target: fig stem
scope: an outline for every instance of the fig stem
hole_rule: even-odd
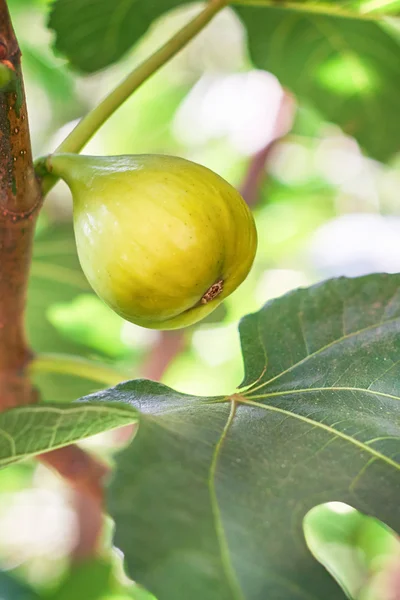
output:
[[[73,130],[58,147],[54,153],[79,153],[95,133],[120,106],[153,74],[173,57],[209,23],[216,14],[229,4],[231,0],[209,0],[205,8],[192,20],[181,29],[147,59],[134,69],[112,92],[84,117],[80,121]],[[43,194],[47,194],[50,189],[54,186],[58,179],[55,175],[47,174],[42,178],[42,186]]]
[[[34,357],[30,363],[28,369],[31,376],[41,372],[65,374],[73,376],[83,377],[109,386],[114,386],[123,381],[132,377],[127,373],[122,373],[111,367],[73,356],[58,354],[39,354]]]

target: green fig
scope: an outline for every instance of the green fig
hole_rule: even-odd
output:
[[[105,157],[95,157],[70,154],[55,154],[46,159],[48,170],[66,181],[72,192],[74,204],[74,227],[79,258],[85,275],[95,291],[111,308],[125,319],[145,327],[159,329],[174,329],[190,325],[203,318],[213,310],[243,282],[252,266],[257,246],[257,234],[252,214],[239,193],[222,178],[207,168],[181,158],[159,155],[136,155]]]

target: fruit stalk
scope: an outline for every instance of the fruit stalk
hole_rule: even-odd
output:
[[[55,153],[79,153],[95,133],[120,106],[152,75],[172,58],[211,21],[214,16],[229,4],[230,0],[209,0],[202,12],[180,30],[167,42],[136,68],[96,107],[82,119],[56,150]],[[55,175],[45,174],[42,181],[42,188],[45,195],[54,186],[58,179]],[[38,171],[42,170],[44,164],[38,163]]]
[[[0,410],[16,405],[34,401],[29,383],[24,377],[22,372],[31,355],[25,336],[23,320],[35,222],[41,202],[41,191],[34,172],[24,91],[20,60],[21,54],[13,29],[6,1],[0,0],[0,64],[15,73],[12,84],[0,90]]]

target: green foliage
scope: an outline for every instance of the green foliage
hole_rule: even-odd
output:
[[[15,408],[0,414],[0,468],[19,460],[49,450],[70,444],[90,436],[137,421],[137,413],[133,408],[128,406],[89,405],[74,405],[66,404],[54,405],[47,404]],[[118,392],[112,398],[117,400]]]
[[[288,2],[287,6],[297,9],[298,11],[345,15],[350,16],[358,16],[361,18],[371,18],[381,15],[394,15],[399,14],[400,8],[400,4],[399,0],[392,0],[382,3],[373,3],[368,0],[326,0],[317,4],[306,0],[302,0],[297,2]],[[235,3],[243,5],[264,6],[272,6],[276,4],[271,0],[234,0]]]
[[[127,573],[163,600],[264,600],[343,599],[334,577],[350,599],[386,600],[379,577],[399,550],[393,532],[377,518],[399,531],[399,371],[400,277],[379,275],[353,280],[339,279],[286,295],[241,321],[240,331],[245,367],[244,385],[236,394],[208,397],[189,396],[147,380],[130,381],[104,391],[97,390],[127,377],[118,375],[122,360],[129,373],[137,372],[139,351],[126,346],[121,334],[123,322],[94,297],[78,264],[71,225],[40,228],[36,240],[28,300],[27,322],[30,341],[40,358],[31,370],[43,404],[10,410],[0,415],[0,467],[0,487],[5,494],[30,487],[35,463],[21,460],[137,421],[141,422],[134,442],[117,456],[115,472],[108,489],[108,505],[115,522],[115,543],[124,553]],[[399,27],[395,19],[374,20],[376,16],[400,14],[400,0],[382,3],[366,0],[277,3],[272,0],[239,0],[231,4],[244,25],[252,65],[273,72],[299,103],[297,122],[288,141],[296,145],[308,136],[311,162],[327,120],[337,124],[371,156],[384,161],[398,150]],[[256,210],[260,241],[256,268],[218,318],[229,321],[258,308],[265,299],[279,293],[279,280],[269,272],[297,270],[306,282],[314,279],[311,266],[303,260],[308,240],[320,224],[343,212],[370,209],[363,199],[343,202],[342,189],[315,171],[301,183],[269,178],[261,188]],[[237,184],[249,158],[223,142],[186,145],[173,130],[172,121],[199,71],[188,63],[165,71],[142,87],[105,125],[94,153],[162,152],[185,155],[230,173]],[[190,6],[190,0],[55,0],[49,11],[57,52],[65,55],[74,68],[89,74],[117,62],[150,30],[154,21],[176,7]],[[35,27],[44,0],[9,0],[23,51],[27,87],[36,82],[41,109],[45,90],[52,116],[39,142],[46,144],[51,128],[81,115],[94,102],[88,87],[34,39],[27,21]],[[10,573],[0,572],[0,597],[6,600],[37,600],[44,600],[155,600],[145,589],[115,578],[110,562],[101,558],[68,569],[52,591],[34,591]],[[188,348],[175,363],[179,384],[197,373],[212,392],[215,379],[223,391],[231,389],[240,369],[240,355],[224,363],[224,343],[215,343],[212,366],[196,352],[197,329],[186,332]],[[126,72],[128,64],[90,80],[94,93],[103,92]],[[321,502],[343,501],[361,510],[336,515]],[[31,124],[42,121],[33,110],[35,93],[30,108]],[[203,355],[217,338],[205,335]],[[372,207],[375,212],[383,207],[383,193]],[[223,337],[225,326],[212,334]]]
[[[108,555],[85,560],[77,564],[73,564],[55,589],[42,600],[70,600],[74,599],[81,600],[156,600],[151,595],[142,588],[134,584],[123,583],[118,575],[117,566],[117,561],[112,555]]]
[[[304,528],[307,544],[314,555],[338,581],[346,592],[349,598],[359,599],[366,598],[363,594],[368,588],[374,575],[381,570],[390,566],[393,556],[400,555],[400,542],[397,536],[380,522],[357,511],[346,505],[332,505],[328,504],[315,507],[306,516],[304,522]],[[374,600],[389,600],[391,593],[385,593],[381,586],[379,597],[373,596]]]
[[[161,598],[176,598],[183,586],[191,598],[259,598],[262,593],[287,600],[304,597],[319,598],[321,588],[327,598],[338,598],[333,582],[307,551],[301,532],[303,516],[318,503],[339,499],[386,521],[391,527],[399,527],[398,499],[400,419],[396,373],[399,360],[400,276],[377,275],[353,280],[341,279],[294,292],[267,304],[261,311],[245,318],[240,327],[246,374],[243,388],[237,394],[224,397],[202,398],[183,395],[150,381],[129,382],[85,398],[84,404],[20,407],[0,415],[1,440],[0,461],[3,465],[140,419],[139,431],[132,445],[118,456],[116,471],[109,490],[109,506],[116,523],[116,543],[124,552],[129,573]]]
[[[99,557],[94,559],[85,561],[72,566],[70,570],[54,592],[49,596],[48,600],[69,600],[80,597],[86,600],[100,600],[113,592],[113,588],[115,588],[113,574],[113,566],[110,561]]]
[[[67,56],[73,66],[85,72],[92,72],[108,66],[116,61],[143,36],[155,19],[174,8],[192,3],[192,0],[157,0],[150,3],[140,0],[121,0],[111,3],[106,0],[97,0],[95,4],[89,0],[57,0],[53,3],[48,26],[56,32],[56,49]],[[344,13],[362,18],[371,15],[395,15],[400,13],[400,0],[394,0],[381,6],[372,6],[368,0],[347,2],[343,0],[339,2],[332,0],[318,4],[318,12],[336,15]],[[249,4],[259,6],[265,11],[257,14],[263,25],[270,29],[269,21],[272,15],[268,9],[275,4],[270,0],[237,0],[236,4]],[[303,12],[314,12],[315,5],[307,0],[288,5]],[[265,37],[269,36],[266,30]]]
[[[123,324],[123,320],[105,305],[98,297],[91,293],[76,296],[72,302],[56,304],[50,306],[47,314],[50,321],[66,338],[74,341],[85,347],[90,348],[112,358],[118,358],[127,353],[127,348],[121,338],[121,331]]]
[[[49,26],[56,31],[56,48],[68,57],[72,65],[85,72],[89,73],[106,67],[118,60],[147,30],[155,18],[177,6],[191,3],[192,0],[158,0],[150,4],[141,0],[117,0],[113,2],[106,0],[98,0],[94,3],[90,0],[57,0],[53,5],[49,20]]]
[[[38,594],[32,589],[24,583],[15,578],[10,574],[0,570],[0,598],[3,600],[41,600]]]
[[[250,53],[254,64],[275,74],[281,83],[294,93],[300,101],[305,101],[314,105],[326,120],[336,123],[348,134],[356,138],[369,155],[380,160],[385,160],[398,150],[398,140],[400,136],[400,122],[397,116],[397,96],[400,83],[400,46],[397,40],[377,22],[336,17],[312,16],[282,9],[265,10],[258,7],[237,8],[247,30]]]
[[[91,289],[82,272],[78,260],[72,225],[68,224],[52,227],[46,227],[37,236],[34,246],[34,255],[31,270],[31,276],[29,284],[27,314],[27,325],[29,338],[36,351],[73,353],[78,354],[82,353],[82,345],[71,342],[68,338],[61,334],[48,318],[48,311],[51,306],[71,301],[79,295],[85,293],[89,293]]]
[[[81,270],[77,256],[72,226],[67,225],[45,227],[38,235],[35,242],[28,297],[27,316],[28,335],[36,352],[54,352],[73,355],[89,356],[94,352],[104,360],[127,349],[120,340],[119,334],[123,321],[101,303],[92,292]],[[58,402],[68,402],[99,389],[105,381],[90,373],[90,364],[75,359],[75,373],[63,373],[51,366],[34,373],[34,382],[39,388],[41,401]],[[82,310],[78,300],[82,298],[91,306],[90,320],[87,311],[82,317]],[[61,324],[59,315],[64,315]],[[114,328],[110,330],[110,322]]]
[[[301,532],[303,516],[316,504],[334,499],[348,502],[398,528],[399,463],[395,460],[399,450],[400,416],[395,375],[399,357],[399,277],[372,276],[355,280],[342,279],[290,294],[267,305],[262,311],[243,320],[241,332],[248,390],[225,398],[198,398],[184,396],[146,381],[127,383],[87,399],[91,401],[125,401],[141,410],[139,431],[133,444],[118,457],[116,472],[108,494],[111,513],[116,522],[116,544],[123,550],[129,572],[162,599],[176,598],[183,587],[190,598],[300,598],[319,598],[323,588],[325,598],[338,598],[338,593],[326,573],[315,564],[306,549]]]
[[[336,122],[348,134],[354,136],[371,156],[384,161],[399,149],[400,126],[397,118],[397,89],[400,81],[399,48],[398,40],[388,28],[375,21],[361,18],[369,11],[370,2],[343,3],[329,2],[318,6],[318,12],[332,13],[332,17],[312,15],[313,5],[307,2],[299,3],[301,9],[268,7],[268,2],[260,1],[251,6],[235,7],[247,30],[250,54],[254,64],[275,74],[284,85],[300,99],[314,105],[326,120]],[[172,8],[186,4],[186,0],[160,0],[149,4],[137,0],[115,3],[98,0],[96,19],[92,18],[93,2],[57,0],[53,6],[49,24],[56,32],[56,48],[66,55],[74,66],[88,72],[93,72],[110,64],[121,57],[147,30],[152,21]],[[400,4],[398,0],[376,9],[386,14],[397,14]],[[344,8],[353,18],[334,16]]]

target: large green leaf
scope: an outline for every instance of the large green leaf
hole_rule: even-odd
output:
[[[237,11],[247,29],[250,54],[254,64],[275,74],[283,85],[295,93],[298,98],[314,105],[325,119],[340,125],[346,133],[355,137],[370,155],[380,160],[385,160],[400,149],[400,121],[398,117],[398,92],[400,84],[400,41],[378,22],[303,14],[285,9],[256,7],[237,7]]]
[[[240,327],[248,388],[225,398],[193,398],[147,382],[127,383],[92,397],[92,401],[117,399],[137,407],[142,412],[139,431],[132,445],[117,457],[117,469],[109,491],[109,507],[116,524],[116,545],[122,549],[129,574],[162,600],[183,597],[212,600],[316,599],[336,599],[343,596],[325,571],[314,561],[304,542],[301,521],[310,508],[325,501],[344,501],[399,528],[400,456],[400,276],[373,276],[354,280],[339,279],[305,290],[300,290],[267,304],[263,310],[244,319]]]
[[[56,49],[67,56],[73,66],[85,72],[92,72],[103,68],[115,62],[142,37],[154,20],[175,7],[193,3],[193,0],[116,0],[112,3],[108,0],[57,0],[53,3],[48,25],[56,32]],[[392,0],[382,3],[373,2],[369,0],[328,0],[316,3],[307,0],[285,4],[285,11],[287,8],[309,13],[317,13],[352,16],[362,19],[383,15],[395,15],[400,13],[400,0]],[[253,5],[263,8],[275,6],[274,0],[235,0],[234,4]],[[263,23],[268,23],[270,16],[269,11],[260,16]]]
[[[303,518],[312,507],[327,501],[342,501],[384,521],[394,529],[400,529],[399,493],[400,489],[400,276],[376,275],[358,279],[339,279],[289,294],[268,304],[260,311],[243,319],[240,329],[246,373],[241,391],[224,397],[201,398],[184,395],[149,381],[128,382],[85,398],[83,404],[22,407],[0,414],[0,465],[140,419],[140,427],[134,442],[117,457],[117,469],[109,491],[109,507],[116,524],[116,544],[123,550],[129,574],[162,600],[175,600],[184,594],[192,600],[260,600],[271,597],[277,600],[320,599],[323,588],[325,600],[337,600],[341,593],[325,570],[313,559],[306,546],[302,528]]]

